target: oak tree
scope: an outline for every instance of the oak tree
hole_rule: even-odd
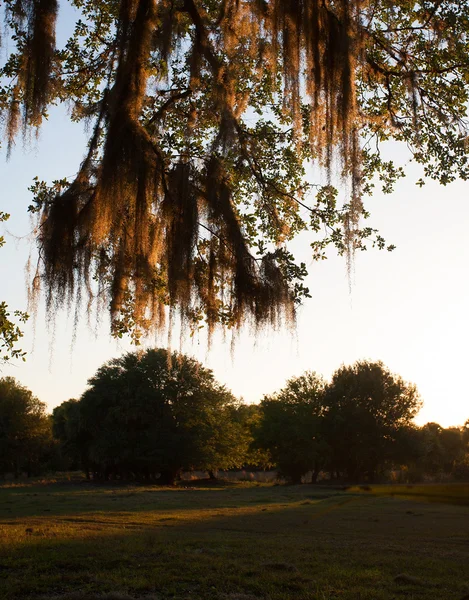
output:
[[[300,483],[303,476],[310,471],[312,472],[312,481],[316,482],[319,472],[325,467],[331,450],[324,438],[322,428],[325,381],[314,372],[307,372],[301,376],[289,380],[283,389],[273,395],[264,397],[260,405],[260,420],[254,430],[255,445],[268,452],[272,463],[276,465],[280,474],[294,483]]]
[[[304,284],[306,267],[296,261],[287,244],[300,232],[309,230],[314,258],[322,258],[329,243],[350,257],[370,239],[382,248],[385,240],[360,220],[367,215],[363,199],[379,178],[387,192],[403,173],[399,166],[381,156],[382,143],[392,139],[405,143],[426,176],[446,184],[458,176],[467,178],[467,112],[469,72],[469,4],[454,0],[68,0],[79,12],[73,33],[61,48],[55,44],[56,19],[60,7],[58,0],[4,0],[4,12],[13,48],[1,68],[0,106],[10,151],[19,129],[39,128],[51,104],[67,103],[73,120],[90,124],[89,144],[75,178],[33,183],[35,202],[31,207],[39,214],[39,265],[34,287],[43,282],[50,311],[65,303],[78,302],[84,292],[109,307],[115,336],[165,326],[166,307],[179,308],[182,319],[194,325],[206,318],[210,333],[217,324],[234,328],[249,319],[258,325],[294,319],[295,305],[310,293]],[[330,177],[329,184],[318,188],[305,176],[311,164],[323,167]],[[331,178],[336,170],[349,189],[347,201],[340,203]]]
[[[230,468],[242,465],[249,440],[245,434],[243,422],[236,418],[237,401],[228,390],[216,382],[212,372],[188,356],[158,349],[128,354],[104,364],[89,381],[89,386],[77,403],[69,401],[54,411],[55,433],[72,448],[79,451],[84,469],[101,478],[118,477],[158,478],[161,483],[172,483],[181,471],[193,469],[215,471],[220,468]]]
[[[331,465],[334,470],[345,475],[348,479],[357,481],[365,477],[371,480],[385,467],[400,458],[405,442],[402,438],[409,434],[413,419],[421,408],[422,402],[416,386],[403,380],[400,376],[394,374],[380,361],[361,360],[350,366],[342,366],[334,373],[324,396],[324,434],[332,450]]]
[[[29,476],[38,470],[46,457],[50,454],[52,440],[50,419],[46,413],[46,405],[12,377],[5,377],[0,379],[0,475],[4,476],[7,473],[12,473],[17,477],[24,471]]]

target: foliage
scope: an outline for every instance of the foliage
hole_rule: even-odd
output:
[[[80,455],[84,470],[92,470],[96,477],[155,477],[160,473],[160,481],[171,484],[182,470],[200,469],[214,471],[220,468],[226,469],[241,465],[249,442],[242,420],[238,418],[239,407],[231,393],[215,381],[212,372],[189,357],[161,349],[137,353],[130,353],[103,365],[89,381],[89,387],[78,402],[69,401],[54,410],[54,433],[66,443],[67,450],[74,456]]]
[[[261,447],[257,440],[258,431],[263,418],[263,412],[261,404],[241,404],[239,408],[241,418],[244,424],[245,430],[249,436],[249,445],[245,454],[244,467],[256,469],[269,469],[275,466],[273,462],[269,450]]]
[[[197,434],[199,438],[198,447],[198,452],[193,454],[192,468],[205,470],[214,475],[218,470],[227,470],[239,468],[245,464],[249,458],[248,452],[252,437],[250,433],[249,424],[244,406],[233,398],[230,392],[224,389],[222,396],[217,400],[220,404],[217,408],[206,412],[197,426],[198,430]]]
[[[424,425],[421,429],[422,444],[425,452],[418,463],[427,474],[434,475],[444,473],[449,474],[453,472],[456,464],[464,462],[464,458],[467,452],[464,441],[464,428],[451,427],[446,429],[442,427],[437,423],[430,422]]]
[[[7,362],[12,359],[21,358],[25,360],[26,352],[16,346],[21,337],[23,337],[23,332],[17,324],[11,320],[11,314],[6,303],[3,300],[0,304],[0,350],[1,354],[0,359],[1,362]],[[24,311],[15,310],[14,315],[18,320],[20,322],[24,323],[29,317]]]
[[[50,452],[52,439],[50,420],[46,414],[46,405],[35,397],[32,392],[21,385],[12,377],[0,378],[0,474],[13,473],[16,477],[24,471],[29,475],[39,470],[42,462]]]
[[[393,466],[399,469],[400,475],[403,479],[409,478],[415,480],[410,482],[418,482],[422,481],[424,473],[422,466],[428,451],[428,445],[426,444],[425,435],[422,427],[419,427],[412,423],[405,426],[401,426],[395,433],[395,445],[392,458]]]
[[[440,434],[441,445],[443,450],[443,471],[449,473],[453,471],[456,464],[464,458],[465,450],[463,440],[462,430],[457,427],[450,427],[442,430]]]
[[[0,304],[0,362],[6,362],[12,359],[21,358],[25,361],[25,352],[18,348],[17,344],[23,333],[18,325],[10,319],[11,314],[6,303],[3,300]],[[25,323],[29,316],[23,311],[15,310],[14,315],[20,323]],[[6,221],[9,217],[8,213],[0,212],[0,222]],[[5,241],[3,236],[0,236],[0,248],[4,245]]]
[[[362,360],[353,365],[340,367],[333,375],[324,397],[325,415],[325,437],[332,449],[331,463],[334,470],[345,473],[348,478],[355,481],[365,477],[373,479],[379,470],[398,456],[398,439],[402,434],[402,429],[410,426],[422,403],[415,385],[406,382],[399,376],[393,374],[380,362],[373,362]]]
[[[289,380],[284,388],[274,396],[265,396],[261,403],[261,419],[255,431],[255,442],[257,446],[268,451],[272,461],[278,467],[280,474],[286,477],[295,483],[301,482],[301,478],[309,471],[313,471],[313,480],[315,480],[319,472],[325,465],[328,456],[329,448],[322,436],[321,426],[325,383],[319,376],[312,372],[308,372],[303,375]]]
[[[66,461],[64,470],[74,470],[83,467],[88,477],[90,477],[88,451],[89,435],[82,425],[80,415],[80,409],[79,402],[73,398],[52,409],[52,432],[55,440],[59,441],[59,449],[62,461]]]
[[[460,481],[469,482],[469,453],[462,458],[456,462],[453,468],[452,475],[456,481]]]
[[[460,479],[464,478],[466,461],[469,455],[465,441],[466,427],[444,429],[435,423],[419,427],[412,422],[422,404],[417,389],[389,371],[381,362],[360,361],[351,366],[343,366],[335,372],[330,383],[326,383],[312,372],[288,381],[284,389],[270,397],[266,396],[260,404],[260,416],[254,427],[254,446],[268,452],[271,461],[286,478],[299,483],[303,476],[311,470],[313,483],[321,473],[333,479],[337,477],[352,481],[373,480],[378,476],[387,478],[386,470],[395,470],[393,475],[406,482],[421,481],[426,477],[444,473]]]
[[[182,318],[196,328],[206,318],[210,332],[217,323],[232,328],[249,319],[259,324],[293,319],[296,304],[310,294],[304,283],[307,268],[292,255],[287,244],[301,231],[310,231],[313,256],[322,259],[329,244],[350,257],[371,238],[378,247],[387,246],[381,236],[359,222],[367,213],[362,200],[379,178],[388,193],[403,169],[380,156],[383,142],[392,139],[407,143],[413,158],[424,166],[424,175],[446,184],[457,176],[468,178],[467,115],[469,68],[469,5],[451,0],[305,0],[301,2],[278,0],[117,0],[113,2],[70,1],[79,14],[73,33],[61,49],[55,47],[57,0],[5,0],[5,14],[13,49],[1,69],[0,107],[6,124],[10,149],[18,128],[38,127],[52,103],[68,103],[73,121],[92,122],[88,150],[75,178],[47,184],[37,180],[33,187],[40,223],[38,239],[41,260],[35,283],[43,280],[51,312],[59,305],[79,300],[83,291],[110,307],[114,335],[133,331],[136,340],[151,327],[164,327],[165,307],[180,308]],[[324,166],[330,177],[336,164],[351,192],[347,203],[340,202],[333,186],[316,187],[304,176],[312,164]]]

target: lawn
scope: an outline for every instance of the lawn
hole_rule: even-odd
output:
[[[0,599],[54,598],[58,600],[98,598],[116,599],[245,600],[267,599],[364,600],[461,600],[469,591],[469,506],[389,496],[362,489],[342,490],[309,485],[291,486],[239,483],[198,486],[186,481],[178,488],[45,482],[0,487]]]
[[[464,483],[458,484],[401,484],[385,485],[355,486],[349,488],[349,492],[355,493],[362,492],[366,492],[376,496],[395,496],[414,499],[426,502],[433,502],[462,505],[469,506],[469,484]]]

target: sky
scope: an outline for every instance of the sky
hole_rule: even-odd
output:
[[[460,182],[444,187],[431,183],[421,188],[415,185],[421,172],[410,163],[407,179],[398,183],[392,195],[376,194],[366,202],[372,216],[369,223],[398,248],[390,253],[371,249],[356,256],[350,289],[344,258],[331,254],[328,260],[317,263],[311,261],[307,238],[303,236],[295,245],[295,253],[308,264],[310,274],[307,282],[312,296],[300,309],[295,330],[264,331],[254,337],[247,329],[238,335],[233,348],[230,336],[217,335],[209,352],[203,332],[198,339],[185,340],[181,349],[212,368],[218,380],[247,402],[259,402],[263,396],[281,389],[289,378],[312,369],[328,378],[342,364],[350,364],[359,359],[382,360],[389,369],[417,385],[425,405],[416,421],[421,424],[433,420],[445,426],[462,424],[469,416],[467,369],[469,330],[469,243],[467,233],[469,222],[468,183]],[[11,218],[4,226],[7,243],[1,250],[0,272],[1,296],[12,308],[26,309],[25,265],[31,252],[34,258],[33,225],[27,211],[32,196],[27,190],[36,174],[46,181],[73,175],[83,155],[86,137],[80,125],[71,126],[65,110],[56,108],[52,112],[38,139],[32,139],[25,146],[20,139],[8,162],[3,149],[0,159],[0,179],[2,187],[2,210],[11,213]],[[41,303],[36,316],[25,325],[21,347],[28,352],[26,363],[16,362],[2,367],[1,376],[13,375],[52,409],[63,401],[82,394],[88,380],[104,362],[134,348],[126,341],[116,342],[110,338],[107,318],[89,324],[85,315],[81,320],[73,343],[73,315],[59,314],[54,324],[48,321]],[[147,346],[166,346],[167,339],[147,340]],[[180,349],[179,337],[176,333],[173,346]]]
[[[392,146],[389,154],[404,163],[409,177],[397,184],[394,193],[386,196],[377,191],[365,204],[371,215],[368,225],[378,228],[387,241],[398,247],[391,253],[371,249],[356,256],[350,287],[344,258],[330,254],[328,261],[312,262],[308,238],[303,235],[294,245],[295,254],[309,267],[308,284],[312,297],[299,309],[296,330],[264,331],[255,336],[247,330],[240,331],[233,346],[230,335],[217,334],[209,352],[203,332],[198,339],[185,340],[181,348],[178,335],[174,336],[173,346],[193,356],[211,368],[218,380],[247,402],[259,402],[263,396],[281,389],[289,378],[311,369],[328,379],[338,367],[361,359],[382,360],[389,369],[417,385],[425,405],[415,421],[420,424],[435,420],[445,427],[464,423],[469,417],[469,394],[467,380],[469,329],[469,205],[468,201],[469,183],[457,182],[446,187],[430,182],[421,189],[414,184],[422,175],[415,165],[409,164],[405,148]],[[0,149],[1,210],[11,214],[10,220],[1,227],[8,243],[0,250],[0,300],[5,300],[12,309],[27,309],[25,266],[30,255],[35,259],[33,225],[27,210],[32,197],[28,189],[35,175],[46,181],[74,175],[83,157],[87,138],[81,125],[71,125],[65,108],[53,108],[38,137],[24,142],[20,138],[7,162],[5,147]],[[81,396],[89,379],[104,362],[134,348],[127,340],[116,342],[110,338],[108,320],[88,323],[85,315],[79,322],[76,339],[73,343],[73,314],[60,313],[51,324],[40,302],[36,316],[25,325],[21,347],[28,352],[26,362],[17,361],[1,367],[0,376],[12,375],[30,389],[51,409],[67,399]],[[166,347],[167,339],[148,339],[145,345]],[[59,41],[65,37],[66,27],[59,29]]]

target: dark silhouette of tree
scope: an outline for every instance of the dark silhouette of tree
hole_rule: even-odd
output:
[[[462,455],[460,455],[453,467],[452,473],[455,478],[459,480],[465,481],[469,481],[469,421],[468,419],[460,429],[461,433],[462,446],[463,448]]]
[[[71,399],[52,409],[52,432],[55,439],[60,442],[59,449],[61,456],[65,461],[67,466],[65,470],[75,470],[81,467],[85,472],[87,478],[90,479],[90,461],[88,453],[88,449],[91,438],[89,432],[84,428],[80,413],[80,405],[78,400]]]
[[[152,479],[167,484],[172,484],[183,469],[187,470],[198,469],[210,471],[242,465],[249,442],[242,421],[236,418],[238,404],[230,392],[215,381],[212,372],[190,357],[160,349],[128,354],[104,364],[89,381],[89,386],[78,402],[68,401],[54,411],[54,432],[76,456],[80,455],[84,469],[93,472],[97,478],[117,477],[126,478],[132,477]]]
[[[422,428],[414,424],[409,424],[398,429],[395,433],[395,446],[392,452],[392,466],[403,473],[401,477],[409,476],[409,472],[411,473],[410,477],[418,479],[422,476],[423,472],[421,466],[428,449]]]
[[[46,415],[46,405],[35,397],[30,390],[24,387],[11,377],[0,378],[0,474],[12,473],[17,477],[25,471],[29,477],[40,469],[41,463],[50,452],[52,439],[50,418]]]
[[[258,442],[257,438],[260,425],[263,419],[263,410],[261,404],[241,404],[238,409],[238,418],[240,418],[249,436],[249,443],[245,457],[244,467],[254,469],[268,469],[275,466],[268,449],[262,448]]]
[[[423,471],[431,475],[434,475],[442,471],[443,455],[443,450],[440,437],[443,429],[438,423],[430,422],[421,427],[421,432],[425,449],[425,452],[420,463],[423,469]]]
[[[324,424],[325,437],[332,449],[331,467],[351,480],[359,480],[366,477],[372,480],[380,470],[399,456],[399,440],[421,407],[422,403],[415,385],[405,382],[401,377],[391,373],[381,362],[359,361],[353,365],[340,367],[334,374],[324,396],[324,405],[325,409]]]
[[[462,430],[457,427],[449,427],[442,430],[440,434],[441,445],[443,450],[443,471],[447,473],[453,472],[454,468],[458,461],[462,460],[465,454]]]
[[[466,452],[469,453],[469,418],[464,424],[462,427],[462,437]]]
[[[438,423],[430,422],[421,427],[421,432],[422,440],[425,450],[424,454],[419,462],[422,471],[431,475],[437,475],[442,473],[451,474],[454,469],[456,464],[460,462],[464,459],[466,452],[464,441],[464,428],[453,427],[447,428],[441,427]]]
[[[254,432],[255,444],[269,453],[272,463],[278,467],[279,473],[294,483],[301,483],[301,478],[311,470],[314,483],[320,471],[326,464],[330,450],[322,435],[322,419],[325,382],[314,373],[310,372],[299,377],[290,379],[282,390],[276,394],[264,398],[260,404],[261,418]]]
[[[398,166],[381,158],[380,147],[388,138],[405,142],[428,176],[446,184],[458,175],[467,178],[468,25],[469,5],[451,0],[398,0],[123,0],[72,3],[82,12],[71,37],[61,49],[54,44],[58,0],[5,0],[5,16],[14,49],[1,69],[0,109],[6,123],[9,149],[19,128],[39,127],[50,103],[67,102],[74,120],[92,122],[88,149],[75,178],[47,184],[37,180],[33,187],[39,219],[39,265],[33,288],[44,282],[50,311],[81,298],[84,291],[110,308],[114,335],[133,330],[135,337],[152,327],[164,327],[165,307],[179,308],[183,319],[197,326],[205,316],[210,333],[216,324],[234,328],[249,318],[258,325],[294,318],[295,304],[310,293],[304,286],[305,265],[296,263],[287,244],[300,231],[311,230],[314,257],[321,258],[328,243],[350,256],[375,232],[358,221],[366,212],[362,200],[378,174],[387,192],[402,173]],[[331,174],[334,163],[351,189],[349,201],[341,206],[331,185],[316,189],[304,177],[308,163],[320,164]],[[378,234],[374,242],[382,248],[386,242]]]

